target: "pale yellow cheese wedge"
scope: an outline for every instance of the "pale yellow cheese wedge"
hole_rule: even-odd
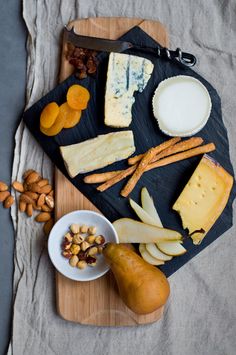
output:
[[[204,237],[214,224],[223,211],[228,201],[233,184],[233,177],[221,166],[215,161],[208,156],[204,155],[196,169],[174,205],[173,204],[173,209],[179,213],[182,220],[183,228],[188,230],[193,240],[193,244],[200,244]]]

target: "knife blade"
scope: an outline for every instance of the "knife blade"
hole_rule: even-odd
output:
[[[182,52],[180,48],[178,48],[174,51],[167,48],[161,46],[157,44],[155,48],[153,47],[139,46],[127,41],[115,40],[80,35],[75,32],[74,27],[68,29],[65,25],[64,32],[64,40],[72,44],[77,47],[88,49],[91,49],[96,51],[115,52],[119,53],[129,49],[141,51],[150,54],[154,55],[158,57],[164,57],[167,59],[172,60],[186,66],[190,67],[196,65],[196,57],[191,54],[186,52]]]

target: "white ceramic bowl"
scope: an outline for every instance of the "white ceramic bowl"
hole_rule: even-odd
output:
[[[69,260],[62,256],[62,251],[61,246],[64,236],[69,230],[70,225],[75,223],[88,225],[89,226],[97,226],[97,235],[104,235],[106,242],[113,242],[118,243],[118,236],[113,226],[107,218],[96,212],[87,210],[78,210],[67,214],[57,221],[50,233],[48,243],[48,250],[50,258],[54,266],[60,273],[69,278],[76,281],[87,281],[94,280],[104,275],[109,269],[109,268],[104,259],[103,255],[97,255],[97,265],[93,267],[88,266],[83,270],[70,266]]]

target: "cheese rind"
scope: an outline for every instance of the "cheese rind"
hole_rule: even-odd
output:
[[[130,125],[132,118],[132,106],[135,101],[133,94],[136,91],[142,92],[146,86],[149,79],[152,73],[154,66],[151,61],[145,58],[132,55],[117,53],[110,53],[108,67],[105,100],[105,125],[113,127],[127,127]]]
[[[83,142],[71,145],[60,147],[60,151],[69,175],[73,178],[80,173],[85,173],[104,167],[113,163],[129,157],[135,150],[134,139],[132,131],[121,131],[123,132],[118,132],[101,135]]]
[[[233,177],[221,166],[215,161],[205,154],[177,200],[172,208],[179,213],[182,220],[183,228],[188,229],[189,234],[193,233],[191,236],[194,244],[200,244],[205,236],[214,224],[223,211],[228,201],[233,184]],[[198,232],[194,233],[195,231],[199,231],[203,228],[204,232]]]

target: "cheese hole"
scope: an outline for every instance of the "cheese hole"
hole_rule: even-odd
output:
[[[201,184],[199,183],[196,184],[198,185],[196,186],[201,187]]]
[[[195,201],[194,204],[197,205],[199,204]]]
[[[202,193],[201,197],[202,196],[203,199],[205,197],[205,193]]]
[[[213,190],[211,191],[215,191],[216,189],[216,187],[214,185],[211,189]]]

